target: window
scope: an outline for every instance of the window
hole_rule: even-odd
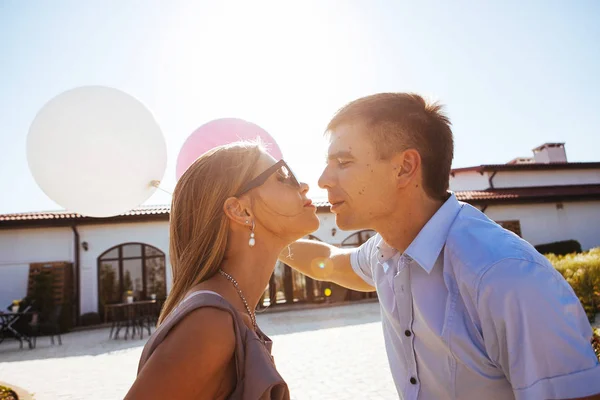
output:
[[[360,246],[364,243],[370,238],[376,234],[376,232],[372,230],[363,230],[353,234],[345,239],[341,244],[341,248],[351,248]]]
[[[98,257],[98,279],[99,307],[101,312],[105,304],[124,302],[127,290],[132,290],[135,301],[149,299],[153,294],[158,299],[166,299],[166,265],[165,254],[160,250],[152,246],[140,243],[125,243],[108,250]]]
[[[499,225],[508,230],[511,231],[521,237],[522,237],[521,230],[520,221],[518,220],[510,220],[506,221],[496,221]]]
[[[376,235],[376,232],[372,230],[363,230],[354,233],[345,239],[341,244],[341,248],[352,248],[359,247],[372,237]],[[377,296],[376,292],[359,292],[339,287],[335,290],[346,290],[345,300],[359,300],[372,298],[376,298]]]
[[[288,304],[318,301],[324,300],[323,293],[323,282],[315,281],[278,260],[268,285],[259,302],[258,307],[261,308],[274,306],[278,304]],[[305,239],[320,241],[316,236],[308,235]]]

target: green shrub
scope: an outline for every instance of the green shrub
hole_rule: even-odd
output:
[[[0,400],[18,400],[19,398],[16,393],[11,389],[8,387],[4,386],[0,386]]]
[[[588,317],[591,323],[594,322],[596,313],[599,311],[600,301],[600,247],[581,253],[573,253],[565,255],[546,254],[546,256],[553,265],[563,276],[572,287],[579,298]]]
[[[599,360],[600,360],[600,329],[597,328],[593,330],[592,345],[593,348],[595,353]]]

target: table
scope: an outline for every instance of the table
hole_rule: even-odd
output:
[[[33,313],[25,311],[26,312],[0,312],[0,343],[5,339],[4,334],[8,332],[12,333],[20,342],[20,348],[23,349],[23,341],[26,341],[28,344],[30,349],[33,348],[32,339],[30,336],[23,332],[19,332],[18,330],[14,328],[14,324],[21,318],[25,316],[32,315]]]
[[[118,339],[119,333],[125,327],[125,340],[129,335],[129,330],[131,327],[131,338],[133,339],[138,332],[141,340],[145,329],[151,335],[151,326],[155,326],[160,308],[157,300],[143,300],[130,303],[125,303],[109,304],[104,306],[105,310],[105,321],[110,316],[112,323],[111,329],[109,334],[109,338]]]

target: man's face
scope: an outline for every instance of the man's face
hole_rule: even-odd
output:
[[[396,205],[397,194],[394,165],[389,161],[379,159],[375,147],[370,138],[368,127],[360,123],[342,125],[330,132],[330,145],[328,151],[327,165],[319,180],[319,186],[327,190],[332,212],[336,215],[336,223],[342,230],[375,229],[379,221],[383,219],[393,211]]]

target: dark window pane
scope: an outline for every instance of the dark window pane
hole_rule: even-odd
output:
[[[119,287],[119,278],[118,261],[105,261],[100,263],[99,280],[100,285],[99,290],[100,302],[102,306],[106,304],[117,303],[121,302],[121,299]]]
[[[153,257],[145,260],[146,278],[146,297],[151,299],[151,295],[155,294],[157,299],[162,299],[166,298],[166,278],[165,257]]]
[[[292,273],[293,295],[293,302],[301,301],[305,301],[307,298],[306,281],[306,277],[301,273],[293,269],[292,268]]]
[[[145,256],[164,256],[164,253],[160,250],[154,247],[146,245],[145,248]]]
[[[357,247],[365,243],[368,239],[376,234],[373,230],[363,230],[353,234],[347,238],[341,243],[341,247]]]
[[[123,260],[123,289],[125,292],[125,296],[127,295],[127,291],[131,290],[133,294],[135,300],[141,300],[143,292],[142,271],[142,259],[132,259],[130,260]]]
[[[377,233],[376,232],[371,230],[365,230],[360,232],[359,231],[360,243],[361,245],[367,241],[373,236]]]
[[[123,256],[124,258],[137,257],[141,257],[142,255],[142,245],[138,244],[128,244],[122,246]]]
[[[102,256],[101,259],[116,259],[119,257],[119,253],[118,252],[119,248],[118,247],[111,250]]]
[[[326,282],[318,281],[314,281],[313,286],[313,295],[315,300],[320,300],[324,299],[324,295],[323,291],[326,284]]]
[[[506,221],[497,221],[497,223],[505,229],[511,231],[519,236],[522,236],[521,231],[520,221],[518,220],[510,220]]]
[[[275,298],[272,304],[281,303],[285,303],[286,301],[284,289],[284,280],[285,264],[278,261],[274,270],[275,292]]]
[[[269,293],[270,289],[268,284],[262,296],[262,301],[259,301],[259,308],[263,307],[267,307],[271,304],[270,303]]]

